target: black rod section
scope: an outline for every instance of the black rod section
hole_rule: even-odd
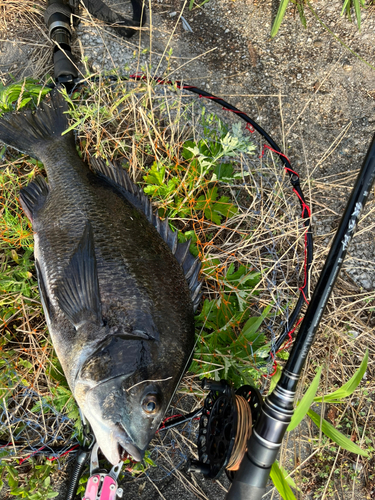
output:
[[[366,202],[374,181],[375,173],[375,136],[374,136],[348,202],[316,287],[295,341],[289,358],[283,371],[280,379],[271,395],[266,398],[262,408],[260,416],[248,442],[248,449],[225,500],[260,500],[264,494],[272,465],[276,458],[284,435],[294,413],[293,404],[298,381],[327,303],[346,254],[349,243],[352,237],[361,212]]]
[[[320,321],[347,252],[347,248],[353,235],[361,212],[366,202],[374,181],[375,173],[375,136],[374,136],[348,202],[324,266],[298,333],[284,371],[299,377],[301,373]]]

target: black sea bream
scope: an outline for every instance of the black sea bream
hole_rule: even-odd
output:
[[[200,264],[189,252],[189,243],[177,244],[177,233],[170,230],[166,220],[162,222],[153,214],[150,202],[131,181],[122,167],[102,160],[92,160],[92,170],[78,157],[72,133],[61,135],[68,127],[67,106],[61,94],[55,91],[49,101],[42,104],[36,112],[26,112],[4,115],[0,120],[0,140],[40,160],[46,168],[48,183],[41,175],[20,192],[20,202],[33,227],[35,260],[41,299],[52,341],[75,399],[91,426],[102,452],[112,464],[118,464],[123,449],[139,461],[162,420],[191,356],[194,344],[194,311],[198,303],[200,285],[197,280]]]

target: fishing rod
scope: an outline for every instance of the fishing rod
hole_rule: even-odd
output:
[[[375,135],[368,150],[363,164],[356,181],[322,271],[296,338],[288,360],[282,372],[281,377],[274,390],[265,400],[261,410],[261,414],[247,444],[247,450],[240,467],[234,478],[232,485],[225,500],[256,500],[261,499],[265,492],[272,465],[276,459],[284,435],[294,413],[293,406],[298,382],[320,322],[346,254],[348,246],[355,230],[360,214],[366,202],[374,182],[375,172]]]

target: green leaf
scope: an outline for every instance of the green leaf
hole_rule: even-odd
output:
[[[322,367],[319,367],[318,371],[313,381],[295,410],[291,421],[286,431],[290,431],[297,427],[307,413],[313,401],[319,385],[322,369]]]
[[[285,500],[296,500],[296,499],[277,462],[275,460],[271,468],[270,476],[275,486],[281,497]]]
[[[270,383],[269,393],[267,394],[271,394],[274,389],[275,389],[276,385],[279,380],[281,376],[282,371],[280,367],[277,364],[275,373],[272,377]]]
[[[10,475],[8,478],[8,483],[10,488],[13,489],[17,488],[18,484],[18,479],[13,477]]]
[[[196,145],[194,141],[186,141],[183,145],[182,155],[184,159],[189,160],[193,158],[194,156],[194,154],[191,149],[195,147],[196,147]]]
[[[291,487],[300,491],[300,488],[298,488],[294,481],[292,477],[289,476],[289,472],[283,467],[281,466],[277,460],[275,462],[279,467],[284,476],[285,479],[289,485]]]
[[[272,305],[268,305],[262,312],[261,316],[249,318],[249,319],[245,324],[243,328],[241,337],[244,336],[248,342],[255,342],[259,334],[258,331],[259,328],[269,312]]]
[[[287,6],[288,6],[289,0],[281,0],[281,2],[271,31],[271,37],[275,37],[280,27],[282,21],[284,17]]]
[[[359,384],[362,379],[365,372],[367,368],[368,358],[368,348],[360,366],[351,379],[339,389],[329,394],[319,397],[314,398],[314,402],[322,402],[331,403],[336,402],[334,403],[342,402],[341,400],[346,397],[350,396],[355,390]]]
[[[362,449],[356,444],[349,439],[340,432],[332,425],[324,419],[321,420],[321,417],[317,413],[310,409],[307,414],[308,414],[312,421],[321,429],[323,433],[327,436],[339,446],[344,449],[353,453],[364,456],[364,457],[368,457],[368,452]]]
[[[248,342],[252,342],[254,341],[258,334],[258,330],[262,323],[263,323],[264,317],[262,314],[261,316],[257,317],[252,317],[248,319],[243,328],[242,332],[242,336],[245,337]]]
[[[72,130],[73,130],[83,123],[87,119],[88,115],[86,114],[84,117],[75,122],[70,126],[61,134],[62,136],[66,134]]]
[[[211,181],[222,180],[227,180],[225,181],[233,180],[234,176],[233,178],[234,170],[232,164],[228,163],[220,163],[214,168],[214,172]]]
[[[303,3],[298,2],[297,4],[297,8],[299,13],[301,22],[304,27],[306,28],[307,26],[306,18],[304,14],[304,10]]]
[[[25,489],[24,487],[20,487],[18,488],[12,488],[11,490],[11,494],[15,496],[23,495],[21,496],[24,497],[25,493]]]
[[[349,9],[350,11],[350,0],[345,0],[343,4],[342,10],[341,13],[341,17],[345,12],[345,10]]]

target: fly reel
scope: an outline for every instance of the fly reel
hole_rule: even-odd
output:
[[[203,378],[202,389],[210,391],[205,400],[203,409],[200,419],[198,441],[197,445],[199,460],[191,460],[188,472],[200,472],[208,479],[217,479],[225,469],[229,479],[232,480],[234,472],[238,469],[246,450],[247,442],[252,432],[252,428],[259,416],[263,400],[258,390],[248,385],[243,386],[235,391],[231,385],[224,380],[216,382]]]

